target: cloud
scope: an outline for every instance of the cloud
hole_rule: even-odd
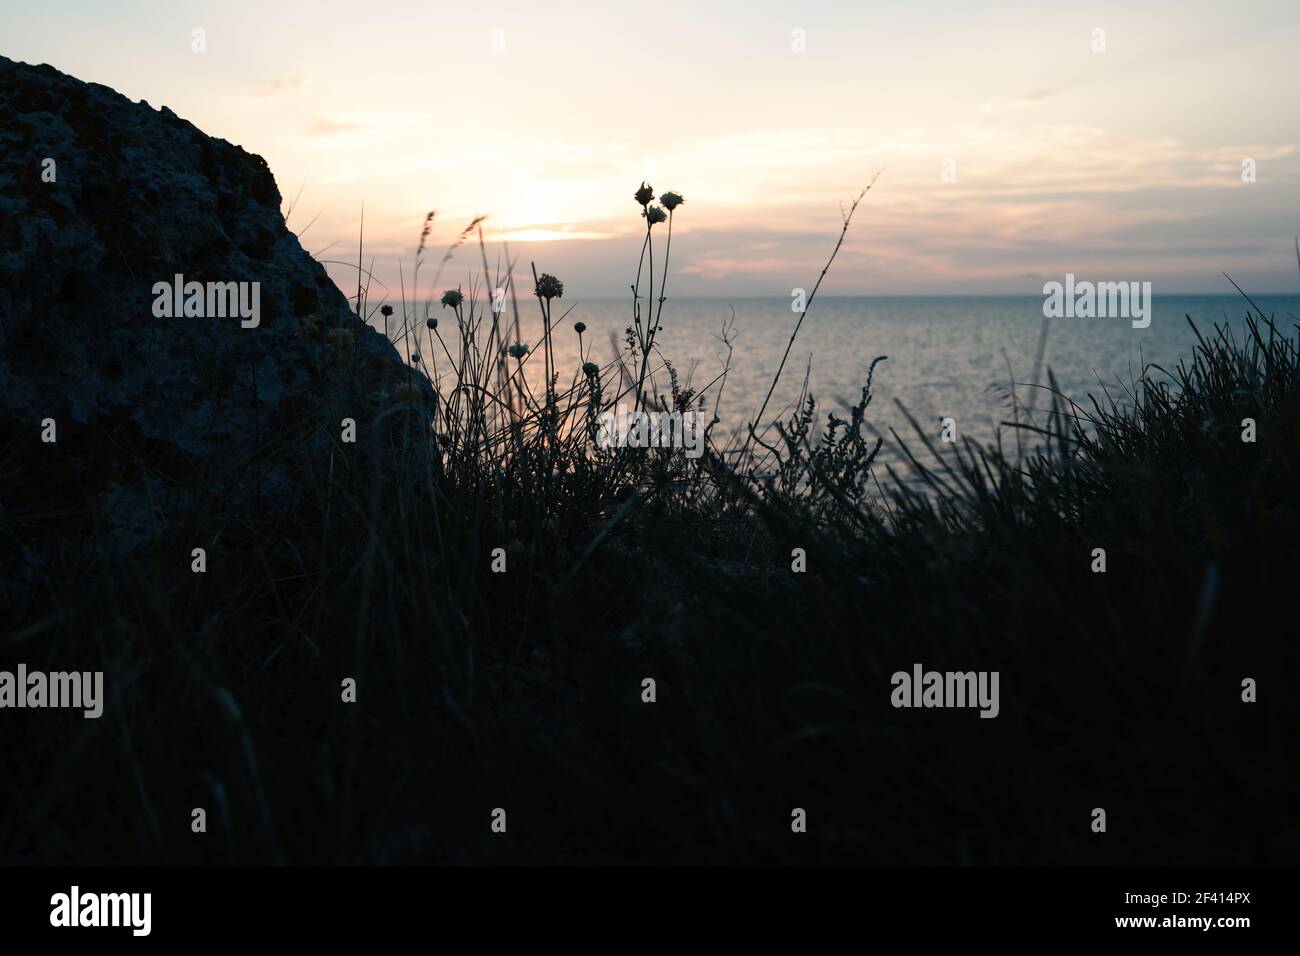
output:
[[[1020,95],[996,97],[983,105],[982,111],[987,113],[1002,112],[1021,109],[1047,102],[1057,97],[1059,91],[1053,90],[1040,90]]]
[[[933,291],[1023,291],[1034,284],[1026,277],[1074,273],[1107,275],[1138,267],[1160,279],[1219,274],[1210,266],[1240,269],[1250,256],[1232,248],[1224,226],[1271,214],[1248,250],[1259,260],[1278,236],[1300,173],[1293,169],[1297,146],[1289,142],[1194,141],[1166,134],[1016,113],[963,124],[761,128],[687,140],[654,156],[660,172],[681,175],[652,185],[679,188],[689,199],[674,228],[672,289],[682,295],[783,295],[816,279],[840,227],[840,200],[853,196],[878,165],[886,170],[858,215],[835,269],[834,294]],[[626,289],[629,257],[634,268],[643,225],[629,192],[640,176],[639,151],[616,140],[569,144],[523,137],[506,148],[484,145],[456,155],[365,153],[366,170],[379,182],[411,186],[387,197],[392,210],[425,208],[431,181],[450,198],[475,197],[475,208],[440,205],[440,222],[459,221],[485,209],[493,214],[486,242],[509,241],[511,256],[526,264],[532,256],[589,296],[616,295]],[[1258,159],[1266,186],[1243,186],[1239,168],[1243,156]],[[359,120],[377,134],[394,128],[385,115],[335,114],[338,120]],[[956,159],[956,181],[940,178],[944,156]],[[322,154],[337,155],[339,140],[318,140]],[[405,250],[406,235],[393,248]]]
[[[566,223],[559,228],[550,228],[543,226],[536,226],[508,229],[499,237],[511,242],[542,242],[562,240],[603,240],[611,238],[613,234],[606,231],[576,229]]]

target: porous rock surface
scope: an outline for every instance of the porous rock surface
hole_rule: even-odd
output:
[[[275,179],[263,158],[206,134],[168,109],[133,102],[110,88],[0,57],[0,539],[0,578],[10,587],[29,585],[44,556],[69,544],[58,533],[83,534],[91,523],[112,529],[116,547],[136,547],[197,499],[229,516],[293,507],[303,452],[338,440],[341,416],[351,413],[362,424],[410,378],[385,336],[362,323],[332,281],[286,226]],[[259,325],[243,329],[239,317],[155,317],[155,285],[179,274],[188,282],[260,283]],[[51,419],[57,442],[42,441],[43,424]]]

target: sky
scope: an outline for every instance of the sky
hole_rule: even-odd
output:
[[[366,260],[394,293],[410,271],[423,218],[435,209],[431,262],[480,214],[490,264],[509,246],[521,282],[532,262],[586,298],[628,294],[645,226],[632,195],[643,179],[687,198],[674,217],[670,294],[719,297],[784,296],[814,283],[840,232],[842,208],[877,172],[823,294],[1032,294],[1068,273],[1100,281],[1151,281],[1156,292],[1231,292],[1224,271],[1253,292],[1294,291],[1299,282],[1293,237],[1300,228],[1300,125],[1293,52],[1300,47],[1300,5],[1291,0],[1072,2],[893,0],[817,2],[485,2],[169,0],[22,3],[0,0],[0,55],[57,69],[174,111],[204,130],[267,158],[305,248],[325,261],[355,262],[363,207]],[[481,258],[465,247],[452,258],[439,284],[467,286]],[[355,266],[330,264],[330,274],[345,288],[355,283]]]

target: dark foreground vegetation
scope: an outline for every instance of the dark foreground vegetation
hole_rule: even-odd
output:
[[[537,395],[523,381],[524,362],[551,363],[550,336],[577,334],[561,315],[562,289],[537,276],[539,313],[491,312],[486,289],[455,290],[444,308],[379,313],[419,375],[441,362],[435,403],[410,383],[395,382],[381,416],[358,418],[357,443],[296,453],[291,435],[266,439],[279,460],[294,460],[302,493],[293,513],[264,521],[223,518],[220,502],[197,500],[140,553],[117,555],[87,518],[87,547],[57,562],[11,612],[0,638],[31,667],[105,670],[105,716],[10,711],[0,723],[0,862],[113,863],[857,862],[927,864],[1300,863],[1296,582],[1300,561],[1300,342],[1293,319],[1253,313],[1245,339],[1208,329],[1195,355],[1177,369],[1150,369],[1127,396],[1039,398],[1035,416],[1014,398],[1003,449],[942,445],[924,430],[902,437],[916,463],[907,481],[872,467],[876,446],[862,434],[871,392],[848,417],[827,419],[810,400],[778,426],[717,440],[696,461],[672,451],[598,448],[592,416],[618,400],[711,410],[722,380],[697,393],[677,384],[656,343],[662,299],[660,229],[650,213],[627,349],[606,364],[551,372]],[[996,720],[965,709],[894,709],[890,675],[920,662],[926,669],[1000,672],[1001,702]],[[7,509],[5,535],[36,534],[46,517],[18,506]],[[191,573],[191,550],[207,547],[207,571]],[[792,809],[807,810],[807,833],[791,832]],[[207,810],[207,833],[191,832],[194,807]],[[360,287],[356,305],[368,317],[380,309]],[[1258,702],[1242,702],[1243,679],[1257,681]],[[492,832],[493,808],[507,811],[507,832]],[[1093,808],[1106,809],[1107,832],[1092,831]],[[356,679],[357,702],[341,701],[346,678]],[[1106,549],[1106,573],[1093,573],[1095,548]],[[356,413],[341,388],[336,417]],[[644,679],[654,678],[657,701],[643,702]],[[1248,417],[1258,440],[1241,440]]]

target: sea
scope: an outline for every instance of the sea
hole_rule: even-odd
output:
[[[982,444],[1014,442],[1010,388],[1020,405],[1034,410],[1040,420],[1050,400],[1046,390],[1049,368],[1063,394],[1088,407],[1090,396],[1124,403],[1144,371],[1157,377],[1192,359],[1198,332],[1209,339],[1219,327],[1240,338],[1246,333],[1246,316],[1261,311],[1284,333],[1295,334],[1300,314],[1300,294],[1232,295],[1160,295],[1152,296],[1149,326],[1138,329],[1128,317],[1045,318],[1043,296],[951,296],[817,297],[806,313],[763,419],[788,418],[805,393],[816,398],[819,429],[829,411],[844,417],[858,399],[874,358],[885,356],[874,373],[866,432],[884,439],[879,464],[905,462],[895,434],[918,449],[917,426],[933,441],[939,437],[944,419],[952,419],[949,431]],[[754,421],[798,320],[789,299],[670,299],[663,306],[656,367],[666,358],[676,371],[681,386],[703,390],[708,411],[718,408],[714,438],[721,444]],[[585,359],[606,367],[623,344],[632,316],[630,296],[624,299],[555,300],[553,338],[561,388],[566,387]],[[521,300],[520,340],[535,348],[543,332],[536,299]],[[526,362],[529,383],[538,395],[544,379],[540,352]],[[581,356],[574,322],[585,323]],[[447,361],[435,347],[439,373],[446,373]],[[655,380],[666,390],[668,374],[662,367]],[[447,322],[451,314],[435,305],[432,310]]]

